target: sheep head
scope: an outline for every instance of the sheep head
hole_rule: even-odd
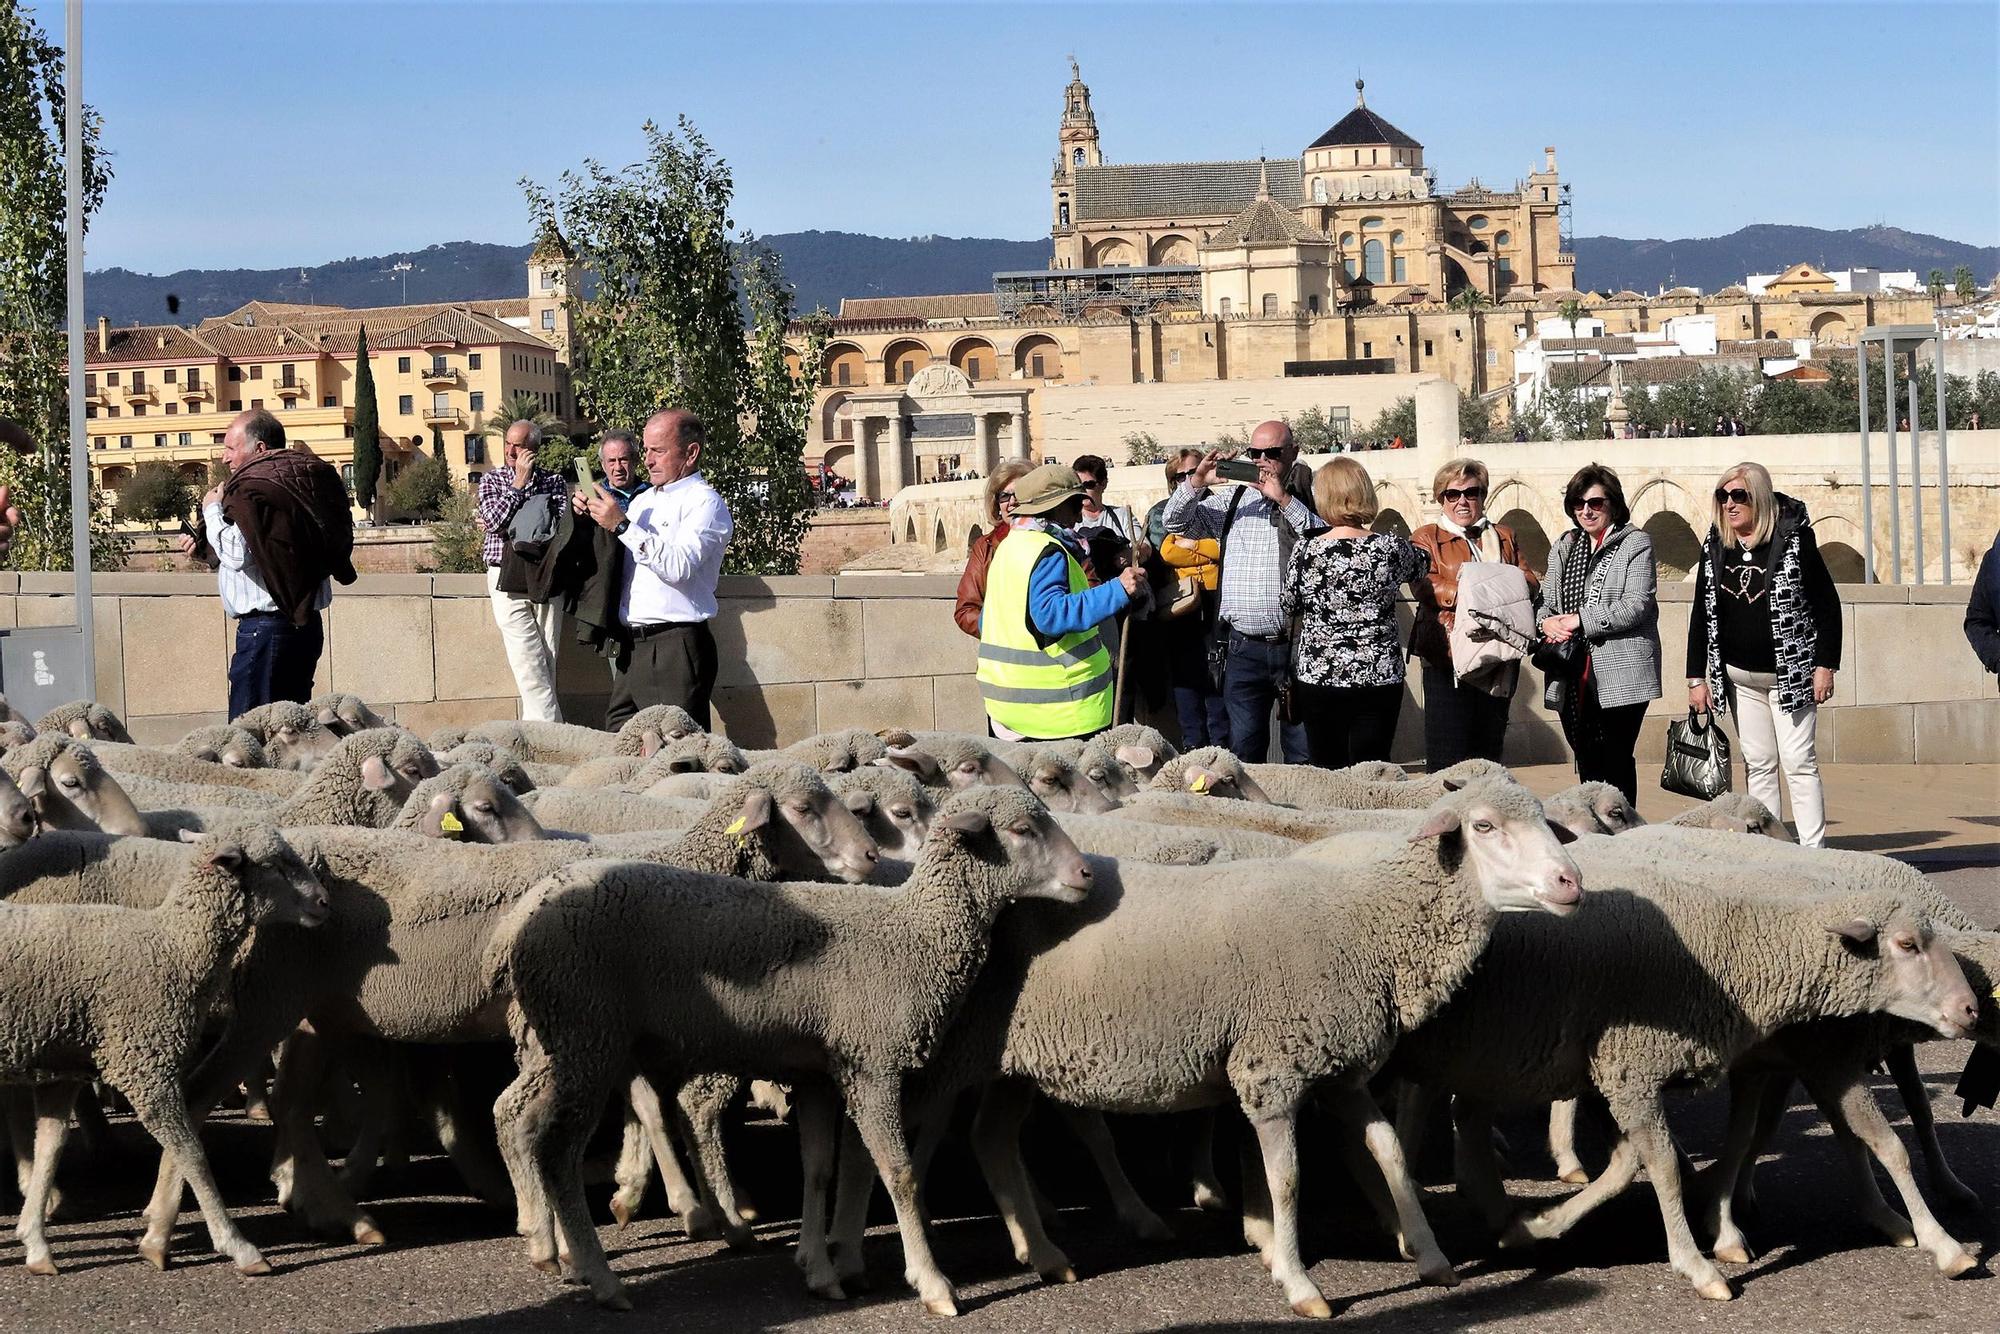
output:
[[[978,786],[1025,786],[1019,773],[982,741],[969,737],[934,737],[922,740],[906,732],[890,733],[883,756],[872,762],[887,765],[915,774],[927,787],[958,790]]]
[[[821,773],[801,762],[771,761],[756,766],[728,782],[691,835],[727,815],[722,834],[746,852],[752,841],[781,878],[822,879],[830,876],[852,884],[870,880],[880,857],[875,841],[856,815],[831,791]]]
[[[240,768],[269,768],[268,756],[259,738],[247,729],[225,725],[197,729],[183,737],[176,747],[176,753],[201,761]]]
[[[1121,803],[1108,795],[1086,776],[1078,764],[1050,747],[1034,747],[1025,760],[1017,756],[1016,768],[1028,790],[1035,794],[1050,810],[1084,814],[1101,814],[1117,808]]]
[[[271,768],[311,771],[328,756],[342,740],[323,724],[314,710],[305,705],[281,700],[249,711],[231,722],[257,736],[264,745]]]
[[[1451,871],[1462,871],[1467,863],[1485,901],[1494,911],[1542,910],[1562,915],[1572,912],[1582,900],[1581,872],[1562,844],[1575,841],[1576,835],[1560,825],[1551,826],[1539,801],[1526,789],[1509,780],[1485,779],[1444,795],[1426,811],[1423,821],[1409,837],[1410,844],[1434,841],[1441,864]]]
[[[649,758],[666,744],[705,731],[686,710],[674,705],[655,705],[640,710],[623,724],[616,735],[614,754]]]
[[[334,692],[313,700],[309,706],[314,712],[319,722],[337,737],[345,737],[356,732],[389,726],[388,722],[379,715],[359,696],[344,692]]]
[[[0,848],[18,846],[38,832],[38,822],[33,805],[11,776],[0,770]]]
[[[1979,1005],[1950,946],[1953,934],[1936,932],[1928,916],[1897,893],[1838,896],[1830,905],[1826,929],[1845,954],[1845,964],[1861,969],[1869,992],[1863,1009],[1880,1011],[1932,1028],[1946,1039],[1970,1036],[1978,1022]]]
[[[1761,801],[1745,792],[1725,792],[1708,802],[1684,812],[1667,823],[1678,826],[1713,829],[1768,837],[1787,842],[1797,842],[1792,833]]]
[[[257,824],[227,835],[182,832],[182,841],[192,844],[208,866],[236,877],[248,903],[252,922],[316,927],[324,923],[331,912],[329,894],[318,876],[273,825]]]
[[[1181,755],[1163,765],[1152,780],[1151,787],[1156,790],[1182,791],[1195,794],[1273,804],[1270,797],[1250,775],[1236,756],[1223,747],[1205,747]]]
[[[1041,898],[1072,904],[1083,901],[1093,884],[1093,873],[1088,860],[1040,801],[1023,788],[987,786],[952,793],[940,805],[914,879],[926,879],[935,874],[948,883],[955,873],[937,863],[954,859],[979,884],[1002,900]]]
[[[398,825],[413,825],[423,836],[489,844],[535,841],[548,837],[544,829],[499,774],[483,766],[461,763],[417,784],[407,801]]]
[[[84,744],[61,732],[46,732],[35,741],[6,755],[6,766],[31,804],[41,828],[91,831],[144,837],[148,827],[128,795]]]
[[[925,840],[936,808],[930,792],[910,773],[894,767],[870,765],[847,774],[836,775],[829,784],[875,840],[882,854],[914,860]]]
[[[1544,803],[1547,817],[1554,824],[1560,824],[1575,834],[1601,834],[1612,835],[1643,826],[1645,822],[1617,788],[1598,780],[1578,784],[1551,797]]]

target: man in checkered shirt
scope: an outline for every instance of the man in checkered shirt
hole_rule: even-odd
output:
[[[561,722],[563,717],[554,685],[562,616],[560,601],[535,602],[522,595],[502,591],[498,586],[508,524],[528,498],[539,493],[556,496],[559,504],[567,504],[567,486],[560,476],[535,464],[544,439],[542,429],[531,421],[515,421],[505,433],[504,466],[482,475],[477,494],[476,519],[484,534],[482,550],[491,604],[520,697],[522,719]]]

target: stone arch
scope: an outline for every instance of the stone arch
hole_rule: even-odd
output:
[[[1447,255],[1441,259],[1445,285],[1445,296],[1447,301],[1471,285],[1470,281],[1462,265],[1455,259]]]
[[[997,354],[992,343],[983,337],[972,336],[959,339],[949,350],[949,363],[964,374],[968,380],[975,382],[997,374],[999,366]]]
[[[1025,376],[1058,379],[1062,377],[1062,354],[1060,346],[1054,338],[1042,333],[1031,333],[1017,340],[1013,350],[1015,369]],[[1037,358],[1041,359],[1041,368],[1038,373],[1035,367]]]
[[[1148,263],[1154,265],[1190,265],[1196,263],[1196,248],[1191,238],[1177,233],[1169,233],[1153,239],[1149,248]]]
[[[1552,542],[1540,519],[1531,511],[1516,507],[1498,515],[1496,522],[1512,531],[1519,554],[1526,568],[1539,573],[1546,571]]]
[[[858,480],[856,466],[856,448],[850,444],[832,446],[824,451],[822,458],[823,464],[828,472],[850,482]]]
[[[857,345],[845,342],[828,343],[822,358],[822,384],[829,386],[862,386],[868,384],[865,352]]]
[[[1131,267],[1138,263],[1139,255],[1137,248],[1127,238],[1112,236],[1094,243],[1089,248],[1086,267]]]
[[[980,524],[975,522],[970,525],[966,530],[964,546],[969,551],[974,543],[978,541],[983,535],[984,530]]]
[[[1816,342],[1845,343],[1850,341],[1850,325],[1845,315],[1837,311],[1825,311],[1814,318],[1810,325],[1811,336]]]
[[[943,518],[939,517],[935,523],[933,532],[932,551],[941,553],[946,549],[947,543],[946,531]]]
[[[902,540],[905,544],[914,545],[917,540],[917,529],[914,515],[906,518],[905,528]]]
[[[909,378],[933,361],[931,349],[919,339],[898,339],[885,348],[883,356],[884,382],[891,384],[907,383]]]
[[[1682,515],[1672,509],[1660,509],[1644,520],[1640,527],[1652,539],[1659,582],[1685,582],[1699,563],[1701,542],[1693,528]]]
[[[851,441],[854,437],[854,421],[841,412],[852,396],[845,392],[838,392],[828,396],[821,408],[823,441]]]
[[[1815,514],[1812,528],[1821,556],[1834,582],[1858,584],[1865,581],[1865,560],[1860,548],[1861,536],[1858,524],[1846,515],[1837,513]]]

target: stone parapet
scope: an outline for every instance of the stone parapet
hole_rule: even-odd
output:
[[[715,630],[722,662],[716,698],[720,727],[746,746],[782,745],[831,728],[900,726],[983,732],[984,720],[974,676],[977,647],[951,621],[955,576],[724,578]],[[1845,658],[1819,732],[1822,759],[1842,763],[1974,763],[2000,757],[2000,695],[1967,648],[1961,629],[1967,587],[1843,585]],[[336,592],[317,686],[360,693],[393,719],[418,731],[518,715],[514,689],[480,575],[366,575]],[[98,697],[118,710],[141,741],[170,741],[194,726],[222,719],[233,634],[208,576],[124,573],[98,576],[94,584]],[[1665,696],[1654,705],[1639,748],[1642,764],[1659,763],[1666,719],[1684,711],[1683,668],[1691,586],[1673,583],[1660,589]],[[74,623],[68,576],[0,573],[0,628]],[[1540,705],[1540,681],[1528,667],[1511,712],[1508,759],[1520,764],[1567,759],[1559,724]],[[600,722],[609,689],[608,665],[581,646],[566,626],[557,685],[572,721]],[[1397,759],[1422,759],[1421,684],[1413,679],[1399,728]]]

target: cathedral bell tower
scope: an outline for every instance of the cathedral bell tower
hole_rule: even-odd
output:
[[[1065,105],[1059,128],[1059,148],[1052,172],[1052,236],[1056,245],[1052,266],[1059,268],[1077,267],[1079,246],[1073,227],[1076,168],[1102,165],[1100,143],[1088,86],[1082,80],[1076,58],[1071,57],[1072,78],[1065,88]]]

